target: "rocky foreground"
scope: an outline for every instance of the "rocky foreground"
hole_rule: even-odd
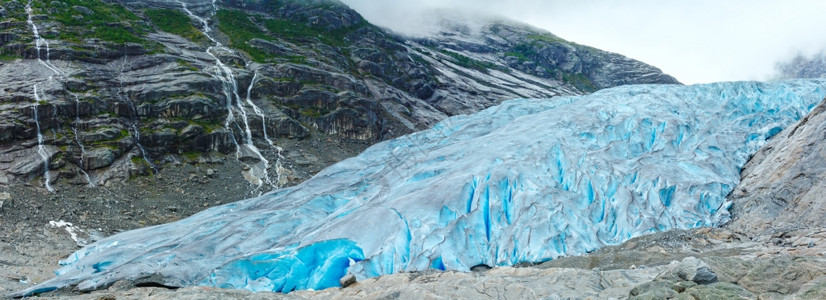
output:
[[[351,298],[452,299],[460,298],[483,299],[609,299],[667,299],[823,299],[826,295],[826,229],[811,229],[752,237],[726,229],[705,228],[689,231],[676,230],[637,238],[620,245],[607,247],[585,256],[564,258],[534,266],[502,267],[476,272],[421,272],[396,274],[369,279],[343,288],[333,288],[320,291],[299,291],[288,294],[274,293],[254,293],[247,291],[197,287],[173,289],[122,281],[105,290],[82,294],[66,290],[40,295],[46,299],[343,299]],[[46,254],[68,254],[73,243],[66,232],[58,228],[42,228],[38,236],[44,240],[17,247],[18,251]],[[34,265],[18,268],[23,271],[13,278],[7,267],[3,268],[4,280],[0,288],[6,290],[24,287],[19,281],[43,280],[51,276],[44,270],[55,269],[57,258],[38,257]]]

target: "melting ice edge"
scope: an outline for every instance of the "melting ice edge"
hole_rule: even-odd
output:
[[[338,286],[338,279],[349,271],[361,279],[390,273],[431,269],[466,271],[476,264],[503,266],[523,262],[539,262],[565,255],[581,254],[643,234],[671,229],[721,225],[729,219],[726,195],[738,184],[740,168],[770,137],[808,113],[826,94],[826,80],[798,80],[767,83],[743,82],[687,86],[671,85],[633,85],[603,90],[587,96],[513,100],[471,115],[452,117],[427,130],[374,145],[356,157],[337,163],[298,186],[276,190],[262,196],[212,208],[177,222],[117,234],[79,250],[64,261],[57,277],[17,294],[24,295],[76,284],[80,290],[102,288],[119,280],[155,275],[171,286],[203,285],[261,291],[281,291]]]

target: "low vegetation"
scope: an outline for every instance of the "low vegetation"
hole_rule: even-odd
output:
[[[593,92],[599,90],[594,83],[586,76],[584,74],[567,72],[553,67],[549,68],[549,66],[540,64],[551,77],[559,78],[564,82],[569,84],[584,92]],[[534,42],[532,43],[525,43],[516,45],[509,51],[504,54],[507,56],[512,56],[517,58],[519,62],[532,61],[536,62],[541,60],[541,57],[537,51],[537,48],[543,46],[538,42]],[[529,35],[537,38],[552,39],[556,41],[568,43],[568,42],[555,37],[540,35]],[[549,42],[548,40],[544,40],[542,41]]]
[[[567,83],[572,85],[581,91],[590,93],[599,90],[594,84],[588,77],[583,74],[579,73],[563,73],[562,76],[563,81]]]
[[[166,9],[150,9],[145,11],[146,17],[162,31],[178,35],[197,43],[205,43],[209,41],[207,37],[197,28],[193,25],[190,17],[184,13],[178,10]]]
[[[291,20],[266,18],[262,16],[248,14],[243,11],[222,9],[218,11],[215,17],[218,21],[218,27],[220,31],[229,37],[231,46],[247,53],[254,61],[265,62],[277,59],[298,63],[304,63],[305,57],[295,55],[278,57],[273,55],[262,49],[251,46],[248,42],[253,39],[260,39],[268,41],[275,41],[279,39],[291,42],[302,43],[314,40],[330,46],[342,48],[348,46],[347,35],[352,32],[368,24],[366,21],[349,27],[333,30],[328,30],[324,28],[309,26],[304,23]]]
[[[54,20],[61,24],[63,28],[52,33],[56,36],[49,36],[49,33],[44,33],[44,37],[53,38],[79,43],[88,38],[95,38],[105,41],[118,44],[131,43],[137,43],[150,46],[150,42],[140,36],[150,30],[147,26],[140,23],[140,18],[120,4],[106,2],[99,0],[63,0],[61,1],[34,1],[33,5],[37,13],[46,14]]]
[[[231,47],[245,51],[254,61],[261,62],[266,62],[271,55],[261,49],[251,46],[248,41],[256,38],[268,40],[271,38],[255,24],[251,20],[247,14],[239,11],[222,9],[218,11],[215,16],[218,21],[218,27],[220,31],[229,37]]]
[[[477,70],[481,72],[487,73],[489,69],[497,69],[498,67],[496,64],[489,62],[473,59],[458,53],[446,50],[439,51],[451,57],[456,64],[466,68],[473,69]]]
[[[561,38],[554,36],[550,34],[528,34],[526,37],[533,40],[542,41],[550,43],[569,43],[569,42]]]

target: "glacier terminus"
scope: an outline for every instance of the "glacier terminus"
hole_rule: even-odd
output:
[[[467,271],[474,265],[503,266],[554,259],[561,256],[582,254],[647,233],[725,224],[729,220],[727,196],[740,180],[740,169],[766,140],[806,114],[826,96],[826,80],[794,80],[773,82],[737,82],[696,85],[632,85],[602,90],[586,96],[512,100],[471,115],[455,116],[438,123],[433,128],[374,145],[356,157],[337,163],[297,186],[275,190],[259,197],[214,207],[177,222],[117,234],[83,248],[61,262],[57,277],[16,294],[29,295],[75,284],[82,291],[105,287],[119,280],[152,277],[162,284],[173,286],[196,285],[287,292],[299,289],[321,289],[339,285],[339,278],[350,272],[360,279],[399,272],[433,269]]]

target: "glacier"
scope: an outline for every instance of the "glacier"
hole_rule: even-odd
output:
[[[562,256],[582,254],[641,235],[671,229],[721,225],[729,220],[727,194],[738,184],[743,164],[773,135],[805,115],[826,96],[826,81],[813,79],[772,82],[737,82],[696,85],[634,85],[602,90],[586,96],[512,100],[474,114],[451,117],[426,130],[374,145],[357,156],[328,167],[302,184],[226,205],[214,207],[177,222],[125,232],[101,240],[79,250],[63,261],[56,277],[14,295],[30,295],[74,284],[81,290],[103,288],[119,280],[151,277],[159,283],[172,286],[209,286],[285,292],[300,289],[321,289],[339,285],[338,279],[350,272],[359,279],[399,272],[431,269],[468,271],[474,265],[504,266],[525,262],[541,262]]]

